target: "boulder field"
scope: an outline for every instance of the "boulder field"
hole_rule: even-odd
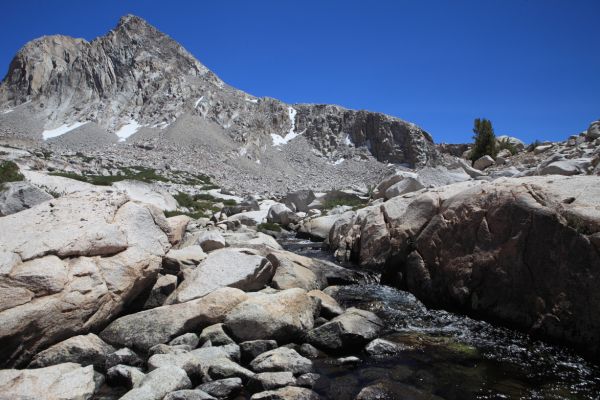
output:
[[[227,224],[199,223],[186,217],[165,218],[162,211],[154,205],[137,201],[127,191],[88,190],[46,200],[22,211],[0,218],[0,231],[4,233],[0,245],[0,362],[0,398],[92,399],[103,393],[114,399],[229,399],[243,392],[255,399],[272,398],[298,399],[319,398],[312,388],[318,378],[311,359],[322,354],[316,347],[338,351],[361,348],[381,331],[381,324],[362,327],[354,309],[346,310],[321,290],[332,284],[360,282],[362,275],[326,261],[305,257],[284,250],[274,239],[238,223],[227,229]],[[368,311],[359,311],[366,322],[379,320]]]
[[[226,216],[213,220],[180,216],[166,218],[158,206],[135,200],[128,191],[106,189],[69,193],[0,218],[0,363],[0,394],[16,398],[91,399],[103,396],[128,399],[233,399],[237,396],[254,399],[316,399],[322,362],[350,368],[363,362],[362,357],[383,357],[407,351],[411,347],[389,340],[385,318],[369,310],[335,300],[337,290],[345,285],[372,284],[373,274],[287,251],[273,238]],[[307,214],[268,200],[273,211],[264,213],[300,230],[319,218],[328,218],[321,233],[337,259],[382,271],[383,282],[408,290],[428,304],[503,323],[540,336],[586,350],[589,357],[598,357],[600,294],[600,178],[593,176],[545,176],[464,181],[436,187],[412,185],[413,176],[401,176],[378,186],[378,195],[362,208],[341,207],[323,217],[311,208]],[[357,398],[373,398],[379,389],[369,385]],[[293,208],[298,208],[300,197],[296,196]]]

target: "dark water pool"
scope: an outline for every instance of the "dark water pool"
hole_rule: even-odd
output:
[[[355,365],[337,365],[334,359],[317,360],[317,372],[322,375],[315,390],[325,399],[354,399],[363,388],[370,387],[370,399],[600,399],[600,368],[568,349],[535,340],[522,333],[440,310],[428,309],[409,293],[379,284],[363,284],[337,287],[333,296],[345,307],[353,306],[376,313],[387,324],[382,338],[404,344],[405,350],[397,355],[388,357],[369,357],[363,353],[356,353],[362,362]],[[304,255],[330,259],[328,253],[317,245],[304,241],[290,240],[282,243],[285,247]]]

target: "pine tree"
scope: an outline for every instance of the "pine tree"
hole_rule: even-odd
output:
[[[473,130],[474,134],[473,138],[474,140],[474,145],[469,157],[471,161],[474,161],[485,155],[489,155],[495,157],[497,152],[496,145],[496,140],[491,121],[484,118],[478,118],[474,120],[474,126]]]

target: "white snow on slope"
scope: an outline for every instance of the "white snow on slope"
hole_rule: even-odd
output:
[[[7,114],[14,111],[14,109],[6,109],[8,110],[4,110],[0,113],[3,114]]]
[[[333,161],[333,165],[339,165],[344,162],[344,158],[341,158],[339,159],[334,162]]]
[[[297,112],[291,105],[288,109],[288,113],[291,123],[291,127],[288,133],[283,137],[278,134],[271,134],[273,143],[273,146],[285,145],[290,141],[301,134],[295,132],[296,125],[295,123],[295,119]]]
[[[68,132],[88,123],[87,122],[77,122],[70,124],[64,124],[56,128],[48,130],[44,130],[42,133],[43,139],[46,140],[63,135]]]
[[[253,103],[258,103],[258,99],[245,98],[245,101]]]
[[[167,128],[170,124],[167,122],[163,122],[165,121],[158,123],[151,126],[151,128],[157,128],[162,130],[163,129]]]
[[[195,103],[194,108],[197,108],[200,103],[204,98],[204,96],[201,96]]]
[[[353,144],[353,143],[350,138],[350,136],[351,135],[347,134],[346,135],[344,138],[344,144],[348,146],[354,145]]]
[[[115,133],[119,138],[120,142],[124,141],[129,137],[137,132],[142,126],[137,121],[133,120],[131,120],[131,121],[121,126]]]

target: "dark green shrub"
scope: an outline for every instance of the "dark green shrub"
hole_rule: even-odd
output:
[[[530,144],[527,148],[527,152],[533,152],[535,148],[543,144],[542,143],[542,142],[538,140],[536,140]]]
[[[325,200],[323,204],[323,209],[327,209],[326,210],[334,208],[338,206],[349,206],[353,208],[359,208],[365,205],[367,203],[361,199],[351,198],[338,198],[334,199]]]
[[[281,228],[278,224],[274,223],[262,223],[257,226],[257,230],[260,231],[265,232],[263,231],[281,232]]]
[[[0,161],[0,185],[9,182],[21,181],[24,180],[24,176],[20,172],[19,167],[14,162],[6,160],[8,161]]]
[[[497,153],[504,149],[508,150],[511,154],[512,155],[518,154],[518,150],[514,144],[510,142],[509,138],[505,138],[500,140],[499,140],[496,146]]]

